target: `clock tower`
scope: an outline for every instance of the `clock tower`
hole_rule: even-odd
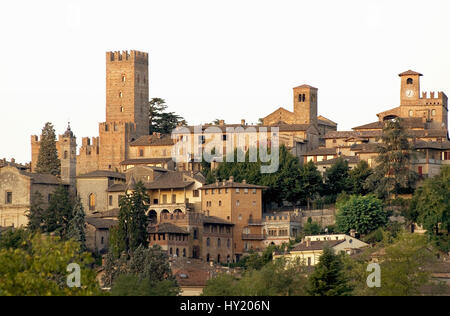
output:
[[[401,79],[401,88],[400,105],[409,105],[417,103],[420,97],[420,78],[422,74],[410,70],[407,71],[400,74],[399,75]]]

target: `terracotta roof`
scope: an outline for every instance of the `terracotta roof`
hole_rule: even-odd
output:
[[[448,134],[446,130],[443,130],[432,129],[428,130],[409,130],[406,132],[410,135],[408,136],[417,137],[443,137],[447,138],[448,136]]]
[[[147,228],[147,232],[151,234],[158,233],[166,233],[179,234],[188,235],[190,234],[186,230],[175,225],[170,223],[163,223],[154,226],[150,224]]]
[[[403,118],[402,121],[402,125],[406,128],[423,128],[423,130],[426,126],[426,123],[421,119],[423,118]],[[382,121],[378,121],[376,122],[375,122],[360,126],[352,128],[353,130],[368,129],[383,129],[384,125]]]
[[[413,144],[415,149],[431,149],[446,150],[450,149],[450,141],[442,142],[431,142],[421,141],[417,141]]]
[[[214,125],[202,125],[202,133],[215,133],[215,131],[207,131],[206,129],[212,127],[220,129],[222,133],[226,133],[228,128],[234,128],[241,127],[245,128],[241,131],[236,131],[236,133],[248,133],[248,128],[255,128],[257,133],[260,128],[267,128],[269,133],[273,127],[278,127],[280,132],[287,131],[305,131],[309,129],[313,124],[287,124],[283,122],[279,122],[279,123],[271,125],[247,125],[243,126],[239,124]],[[191,134],[194,132],[194,126],[187,126]],[[180,135],[184,134],[181,130]]]
[[[162,174],[153,181],[154,182],[144,183],[145,189],[157,189],[186,188],[196,182],[192,178],[192,180],[188,179],[184,172],[172,171]]]
[[[309,247],[308,247],[306,242],[303,242],[297,245],[291,252],[311,251],[314,250],[322,250],[327,246],[332,248],[339,244],[344,242],[346,240],[335,240],[333,241],[310,241],[310,243]]]
[[[311,86],[306,84],[304,84],[299,86],[292,88],[294,89],[301,88],[305,88],[316,89],[317,91],[317,88]]]
[[[35,184],[43,184],[58,185],[62,184],[61,180],[57,177],[50,174],[44,174],[32,173],[25,171],[19,170],[20,173],[26,176],[31,178],[31,181]]]
[[[382,131],[380,130],[378,131],[334,131],[326,133],[327,134],[323,137],[326,139],[342,138],[359,137],[363,137],[367,138],[372,137],[381,137]]]
[[[221,188],[243,188],[264,189],[262,190],[269,188],[265,186],[256,185],[252,184],[233,182],[227,181],[225,183],[222,181],[217,183],[206,185],[200,188],[200,190],[210,189]]]
[[[121,162],[120,165],[128,165],[145,164],[162,163],[166,163],[172,160],[172,158],[143,158],[139,159],[128,159]]]
[[[88,224],[93,226],[98,229],[109,229],[114,226],[117,225],[117,221],[116,220],[100,218],[88,217],[87,216],[86,221]]]
[[[336,148],[317,148],[317,149],[310,151],[302,155],[307,156],[326,155],[336,155]]]
[[[336,127],[337,125],[337,123],[325,117],[320,115],[320,116],[317,117],[317,118],[319,122],[319,124],[327,125],[329,126]]]
[[[130,143],[130,146],[171,146],[175,144],[175,142],[171,137],[171,135],[160,135],[162,136],[154,135],[145,135],[147,136],[142,136],[136,140]]]
[[[121,179],[125,179],[125,174],[121,173],[103,170],[98,170],[96,171],[95,171],[77,176],[77,178],[100,178],[104,177]]]
[[[315,163],[318,165],[332,165],[336,163],[339,159],[342,159],[346,161],[351,164],[355,164],[359,163],[360,159],[358,157],[354,156],[342,156],[340,157],[323,161]]]
[[[220,224],[234,226],[234,224],[230,222],[214,216],[204,216],[203,221],[203,223],[208,224]]]
[[[416,75],[423,76],[422,74],[411,70],[407,70],[409,71],[406,71],[402,73],[399,74],[400,78],[401,76]]]
[[[351,146],[351,150],[356,152],[363,153],[378,153],[378,144],[376,143],[365,143],[363,144],[355,144]]]

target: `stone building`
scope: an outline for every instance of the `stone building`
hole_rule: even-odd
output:
[[[285,212],[287,213],[268,214],[270,213],[263,214],[263,230],[265,237],[264,244],[266,247],[272,245],[278,245],[286,244],[300,236],[302,228],[302,216],[297,212]]]
[[[39,201],[37,193],[41,195],[42,208],[48,207],[48,203],[51,195],[60,185],[64,185],[59,178],[51,175],[31,173],[15,165],[4,164],[0,168],[0,226],[7,227],[22,227],[28,225],[28,220],[27,215],[32,204]]]
[[[109,247],[109,234],[111,227],[117,225],[117,220],[99,218],[91,217],[86,217],[86,246],[88,250],[94,253],[102,254],[107,252]]]
[[[411,168],[423,177],[431,177],[438,174],[442,165],[450,164],[450,144],[448,136],[448,97],[442,92],[420,92],[420,73],[409,70],[400,74],[400,106],[378,114],[378,121],[353,128],[353,131],[329,131],[323,137],[325,142],[323,146],[303,154],[303,162],[314,161],[320,168],[323,173],[337,157],[341,157],[348,161],[352,168],[361,160],[367,161],[370,167],[375,167],[378,154],[377,146],[381,141],[383,127],[385,122],[394,118],[401,118],[413,148],[417,153],[416,157],[412,162]]]
[[[202,195],[202,210],[208,214],[228,221],[234,224],[233,236],[234,242],[233,249],[236,261],[245,253],[251,250],[259,250],[263,248],[264,235],[262,229],[262,191],[267,187],[251,184],[234,182],[233,176],[227,181],[219,182],[201,187]]]

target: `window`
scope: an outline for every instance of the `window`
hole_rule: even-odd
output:
[[[211,246],[210,245],[210,238],[207,238],[206,243],[207,247]]]
[[[205,190],[205,195],[208,195],[208,190]]]
[[[194,229],[193,232],[193,240],[198,240],[198,233],[197,229]]]
[[[179,250],[180,249],[176,248],[176,257],[179,257]]]
[[[122,82],[126,82],[126,76],[124,75],[122,75]]]
[[[248,188],[245,188],[244,190],[244,194],[248,194],[249,190],[248,192]]]
[[[186,257],[186,250],[187,249],[183,248],[183,257]]]
[[[113,204],[113,197],[111,194],[109,197],[109,206],[112,206]]]
[[[236,188],[236,193],[239,194],[240,193],[240,189],[238,188]]]
[[[256,189],[253,189],[252,193],[255,195],[256,195],[257,191]]]
[[[432,116],[435,116],[436,115],[436,111],[434,108],[431,113]]]
[[[193,197],[199,197],[199,190],[194,190],[193,193]]]
[[[222,201],[219,201],[219,206],[222,206]]]
[[[227,248],[230,248],[231,244],[231,243],[230,239],[227,239]]]
[[[124,111],[123,107],[121,105],[120,107],[120,112],[123,113]]]
[[[409,110],[409,117],[412,117],[413,115],[413,110]]]
[[[96,206],[96,199],[95,194],[91,193],[93,194],[90,194],[88,199],[89,201],[89,209],[90,211],[94,211]]]
[[[424,167],[420,166],[418,168],[418,173],[421,177],[423,174],[423,168]]]
[[[413,84],[413,79],[412,78],[408,78],[407,80],[407,84],[409,85]]]
[[[142,157],[144,156],[144,151],[145,150],[141,149],[139,151],[139,156]]]
[[[240,201],[238,199],[236,202],[236,206],[240,206]]]
[[[119,92],[119,98],[122,98],[123,97],[123,93],[121,92]]]
[[[221,246],[221,240],[222,239],[218,238],[217,243],[218,248],[222,247]]]
[[[104,237],[102,235],[101,239],[101,243],[103,246],[104,242]]]
[[[238,219],[240,222],[242,219],[242,214],[239,214]]]
[[[6,204],[12,204],[12,192],[6,192]]]
[[[308,266],[311,266],[311,257],[308,257]]]
[[[64,151],[64,158],[62,159],[67,159],[68,157],[68,151]]]

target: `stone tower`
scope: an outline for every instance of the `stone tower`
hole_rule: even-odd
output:
[[[136,137],[148,135],[149,131],[148,104],[149,99],[148,64],[148,54],[143,52],[133,51],[126,51],[122,52],[106,52],[106,123],[119,122],[131,122],[136,124]]]
[[[401,95],[400,105],[405,105],[416,104],[420,97],[420,78],[423,74],[409,70],[400,74],[399,75],[401,79],[401,92],[400,97]]]
[[[318,93],[318,89],[308,85],[301,85],[301,86],[293,88],[294,108],[294,114],[296,118],[296,124],[313,124],[317,125]]]
[[[69,124],[66,131],[63,135],[59,135],[58,143],[58,147],[59,155],[61,163],[61,179],[63,183],[68,184],[75,188],[76,182],[76,163],[77,165],[76,156],[76,148],[77,150],[76,138],[72,132]]]

